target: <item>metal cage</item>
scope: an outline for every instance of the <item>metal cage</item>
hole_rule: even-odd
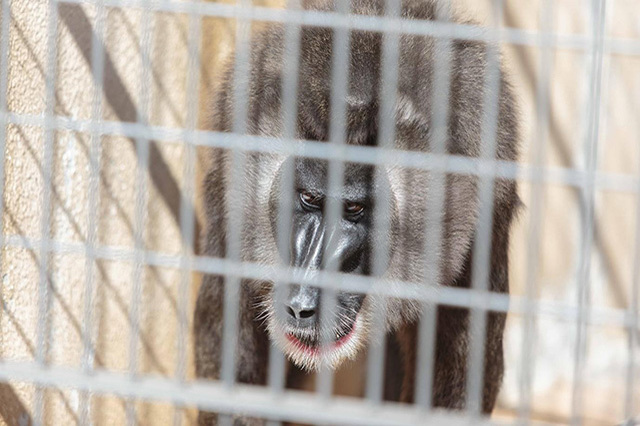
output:
[[[165,0],[2,0],[0,39],[0,238],[2,275],[0,325],[0,415],[7,424],[192,424],[196,408],[222,413],[220,424],[231,424],[231,415],[241,413],[279,423],[378,425],[516,423],[633,424],[638,411],[638,311],[640,279],[640,126],[633,118],[640,105],[640,15],[633,2],[596,0],[564,3],[542,0],[525,4],[500,0],[465,3],[485,12],[484,25],[450,23],[448,2],[442,20],[422,21],[402,18],[397,0],[386,0],[386,16],[350,15],[348,1],[338,2],[335,12],[303,11],[297,2]],[[425,321],[419,332],[420,380],[415,405],[381,401],[383,345],[370,346],[359,398],[334,395],[334,374],[319,373],[314,393],[283,389],[285,358],[276,350],[269,361],[270,381],[267,387],[234,384],[238,293],[226,292],[221,381],[194,378],[191,331],[195,291],[203,273],[223,275],[236,284],[242,279],[264,279],[279,283],[301,278],[291,268],[240,261],[238,242],[232,243],[225,259],[203,256],[197,248],[203,225],[200,189],[206,164],[201,151],[214,147],[234,151],[235,177],[243,176],[243,156],[257,152],[328,160],[338,171],[344,162],[407,167],[430,172],[477,175],[481,204],[476,247],[490,246],[493,184],[496,178],[519,181],[525,206],[514,231],[512,292],[508,295],[488,292],[489,255],[474,259],[474,287],[469,289],[398,284],[388,295],[423,301],[428,319],[437,304],[469,308],[473,320],[467,389],[469,408],[458,413],[429,409],[434,321]],[[348,83],[349,34],[353,29],[383,33],[381,139],[394,140],[393,113],[401,34],[431,36],[446,49],[454,39],[484,41],[491,45],[483,130],[484,154],[477,158],[445,155],[443,149],[419,153],[400,150],[389,144],[369,147],[344,144],[344,99]],[[247,75],[251,29],[267,23],[284,24],[288,52],[297,52],[302,25],[334,29],[331,143],[296,140],[292,131],[299,64],[295,54],[285,57],[284,112],[287,137],[275,138],[246,134],[247,82],[241,77],[234,92],[236,125],[230,134],[205,130],[210,96],[227,52],[235,51],[235,74]],[[490,418],[481,416],[477,407],[481,395],[484,317],[488,311],[509,313],[505,342],[507,373],[496,413]],[[503,53],[522,108],[524,153],[520,162],[494,161],[499,64]],[[314,285],[368,292],[378,278],[357,276],[347,280],[336,271],[326,270],[309,280]],[[436,101],[447,105],[450,70],[445,56],[434,72]],[[246,225],[238,214],[227,226],[232,241]],[[442,221],[442,202],[436,203],[432,220]],[[378,247],[375,256],[383,260],[387,247]],[[332,186],[342,186],[341,178],[331,178]],[[600,403],[611,396],[618,402]]]

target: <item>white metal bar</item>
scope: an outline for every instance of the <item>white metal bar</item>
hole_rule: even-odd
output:
[[[433,62],[433,92],[431,105],[442,107],[432,108],[432,123],[431,152],[441,155],[446,155],[449,131],[449,115],[452,57],[452,40],[446,39],[436,40]],[[442,228],[446,197],[446,177],[444,173],[433,173],[430,184],[431,188],[427,203],[427,228],[425,232],[426,277],[429,285],[441,285],[441,268]],[[415,401],[419,406],[426,410],[430,410],[432,403],[432,384],[434,376],[434,363],[437,320],[437,307],[427,303],[423,303],[423,314],[419,325],[418,336],[418,348],[416,372]],[[451,2],[444,1],[436,10],[436,20],[444,22],[449,22],[451,18]]]
[[[638,381],[637,377],[638,373],[637,359],[640,342],[638,330],[640,322],[640,279],[640,193],[636,197],[636,221],[635,242],[631,281],[630,298],[630,302],[628,310],[631,321],[627,330],[628,334],[628,358],[625,389],[626,397],[624,411],[626,421],[633,421],[637,409],[636,396],[637,393],[636,388]],[[635,83],[635,93],[640,93],[640,78],[636,78]]]
[[[533,161],[539,173],[544,173],[544,166],[546,159],[550,103],[550,87],[551,71],[553,67],[553,53],[544,39],[550,36],[554,13],[554,3],[550,0],[544,0],[539,14],[540,38],[541,51],[538,72],[538,82],[536,86],[536,100],[537,122],[534,134]],[[530,213],[530,221],[527,239],[527,261],[525,291],[525,300],[530,301],[536,298],[537,277],[540,251],[540,239],[542,224],[542,216],[544,209],[544,187],[542,183],[543,179],[541,175],[532,185],[531,196],[528,206]],[[519,387],[520,391],[518,410],[518,424],[528,424],[531,416],[531,392],[534,374],[535,362],[534,349],[536,345],[536,322],[531,311],[527,310],[524,316],[524,329],[522,334],[521,371]]]
[[[329,127],[329,149],[333,152],[342,153],[346,145],[347,131],[347,98],[349,91],[350,59],[350,47],[351,35],[347,28],[335,28],[332,34],[332,46],[331,79]],[[330,253],[335,250],[341,234],[339,224],[342,218],[343,208],[341,197],[344,181],[345,164],[342,160],[335,158],[329,161],[327,176],[327,195],[324,214],[325,222],[328,232],[324,249],[324,253]],[[335,289],[324,288],[321,294],[320,311],[320,341],[321,347],[330,344],[332,337],[331,333],[325,333],[332,325],[333,318],[336,313],[335,306],[337,301],[336,290],[341,290],[341,286]],[[333,391],[334,374],[330,368],[323,368],[319,371],[317,383],[317,393],[321,399],[329,399]],[[350,21],[351,0],[344,0],[335,4],[335,14]],[[334,272],[339,270],[340,266],[339,262],[326,262],[328,256],[324,255],[322,266],[324,270]]]
[[[3,267],[4,245],[4,201],[5,179],[5,167],[7,143],[7,128],[8,124],[7,115],[8,107],[7,102],[8,92],[8,65],[10,54],[10,46],[9,41],[11,18],[11,0],[2,0],[1,7],[0,42],[0,52],[4,52],[0,57],[0,271]],[[3,283],[0,281],[0,303],[4,306],[4,294]],[[2,332],[0,327],[0,333]]]
[[[486,291],[490,289],[491,271],[493,213],[495,181],[493,177],[480,177],[478,184],[478,215],[476,231],[473,246],[472,287],[477,290]],[[498,124],[501,93],[501,67],[498,40],[487,42],[485,49],[486,61],[484,80],[482,135],[480,151],[480,156],[485,159],[495,159],[497,150]],[[487,311],[483,309],[471,309],[469,316],[469,329],[470,343],[467,376],[467,383],[466,408],[471,415],[479,415],[482,411],[484,374],[485,342],[487,315]],[[497,28],[500,24],[504,7],[503,0],[493,0],[494,24]],[[485,301],[486,293],[480,301]]]
[[[250,17],[236,19],[236,31],[233,85],[233,131],[240,135],[246,134],[247,124],[250,63],[250,38],[251,22]],[[230,159],[231,176],[228,184],[226,204],[227,203],[226,255],[228,259],[237,260],[241,259],[242,232],[244,210],[244,204],[245,170],[246,162],[245,153],[233,147]],[[225,271],[224,311],[222,359],[220,376],[228,387],[234,386],[236,371],[236,361],[235,357],[238,339],[237,333],[238,327],[241,280]],[[250,0],[239,0],[239,7],[249,10]],[[236,146],[241,144],[242,136],[236,140]],[[221,423],[230,419],[221,418]]]
[[[576,324],[577,328],[577,336],[575,348],[575,357],[571,412],[571,425],[577,425],[582,423],[582,395],[583,391],[588,334],[588,319],[591,314],[590,300],[591,296],[590,286],[591,256],[593,237],[595,190],[594,180],[598,161],[597,154],[600,123],[600,105],[604,52],[604,44],[606,5],[604,0],[592,0],[592,23],[593,49],[591,55],[591,64],[588,105],[587,130],[585,149],[585,168],[587,175],[587,184],[582,189],[581,197],[582,211],[582,219],[581,234],[582,240],[576,285],[578,286],[577,304],[580,309]]]
[[[346,145],[342,152],[333,152],[325,142],[279,138],[208,131],[187,132],[187,140],[197,146],[236,149],[245,152],[262,152],[322,159],[339,159],[343,161],[377,165],[389,165],[448,173],[495,177],[570,186],[580,188],[587,185],[587,174],[583,169],[557,166],[544,167],[544,174],[535,166],[500,160],[492,160],[448,154],[446,156],[427,152],[418,152],[362,146]],[[50,127],[60,130],[68,130],[90,132],[96,129],[102,135],[115,135],[154,141],[161,143],[177,143],[185,139],[185,129],[153,126],[144,126],[134,123],[111,121],[104,121],[100,127],[91,124],[90,120],[79,120],[60,116],[55,118],[53,123],[46,124],[44,119],[38,116],[8,113],[8,122],[15,125]],[[628,174],[595,172],[595,186],[600,190],[635,193],[640,192],[640,177]],[[236,143],[240,136],[242,140],[242,144]]]
[[[89,159],[90,175],[88,185],[87,220],[87,234],[85,256],[85,288],[83,314],[83,341],[84,345],[82,363],[83,371],[89,375],[94,368],[95,356],[93,343],[94,275],[95,267],[94,248],[96,244],[97,220],[99,206],[101,150],[101,136],[95,130],[90,137],[90,148]],[[96,124],[102,121],[102,111],[105,58],[104,43],[104,32],[106,9],[99,1],[95,7],[95,25],[92,35],[91,65],[94,84],[94,91],[92,101],[92,119]],[[80,407],[79,420],[80,424],[88,424],[89,420],[91,400],[87,392],[82,392],[80,400]]]
[[[135,143],[137,160],[136,171],[136,181],[137,185],[134,214],[134,240],[135,250],[132,274],[132,293],[129,312],[129,318],[130,324],[129,373],[132,378],[137,377],[138,363],[138,345],[140,334],[140,308],[143,282],[146,278],[144,271],[146,264],[144,257],[146,252],[146,244],[145,240],[147,219],[148,193],[148,179],[150,148],[150,141],[142,137],[136,139]],[[153,32],[152,23],[153,15],[151,11],[144,9],[140,17],[140,47],[141,67],[139,101],[137,112],[137,122],[146,125],[149,121],[149,117],[151,70],[152,65],[151,54]],[[129,399],[126,403],[126,410],[127,424],[132,425],[137,424],[135,402]]]
[[[630,302],[628,310],[628,315],[631,321],[627,329],[628,335],[628,359],[626,376],[625,391],[626,396],[624,410],[626,421],[632,421],[636,415],[636,406],[637,362],[637,357],[639,342],[639,325],[640,321],[638,317],[640,310],[640,196],[638,196],[636,220],[636,228],[634,258],[631,281],[632,285],[630,291]]]
[[[294,138],[297,132],[297,119],[299,68],[300,63],[301,27],[293,23],[287,25],[285,29],[285,40],[283,64],[283,81],[281,102],[283,118],[283,137],[288,138]],[[282,248],[280,255],[283,267],[288,267],[291,262],[289,248],[291,244],[291,238],[295,187],[294,182],[294,158],[290,158],[291,161],[285,162],[282,169],[282,188],[280,200],[280,209],[278,213],[277,228],[278,247]],[[285,373],[286,361],[283,353],[272,344],[269,360],[269,383],[273,393],[280,393],[284,390],[286,378]],[[274,286],[274,306],[280,306],[285,297],[289,283],[275,281]],[[295,10],[301,8],[300,0],[287,0],[287,8]]]
[[[186,137],[182,144],[183,156],[183,187],[181,192],[180,215],[180,227],[182,238],[182,265],[180,282],[178,290],[178,322],[177,359],[175,377],[179,383],[184,384],[187,379],[189,320],[190,293],[192,285],[193,260],[195,245],[195,216],[194,207],[196,150],[194,144],[187,142]],[[187,41],[188,55],[186,86],[186,103],[185,132],[197,129],[200,98],[199,93],[200,82],[201,54],[200,46],[202,34],[202,19],[200,15],[190,14],[187,21],[188,31]],[[179,407],[174,407],[174,426],[181,426],[184,410]],[[191,0],[197,3],[201,0]]]
[[[47,362],[48,353],[52,340],[50,324],[51,320],[51,295],[50,288],[53,284],[49,275],[49,257],[50,253],[43,244],[39,249],[39,260],[38,319],[36,359],[39,364],[44,366]],[[58,4],[56,0],[50,0],[48,6],[47,41],[47,55],[45,95],[45,119],[48,123],[55,114],[56,99],[55,95],[57,72],[57,44]],[[43,177],[42,207],[40,228],[43,242],[50,237],[52,180],[53,170],[55,135],[53,129],[45,128],[44,133],[44,148],[42,169]],[[45,395],[43,390],[39,386],[36,390],[33,420],[36,425],[45,423],[44,414]]]
[[[631,278],[632,286],[630,290],[631,296],[631,301],[628,310],[628,315],[630,322],[627,329],[628,335],[628,358],[625,388],[625,400],[624,411],[626,420],[632,422],[637,414],[635,410],[637,406],[636,400],[637,368],[637,357],[639,341],[639,325],[640,321],[638,317],[640,309],[640,231],[640,196],[638,196],[636,223],[636,229],[633,274]]]
[[[458,413],[438,412],[426,417],[422,412],[410,409],[404,404],[388,403],[376,410],[371,410],[371,406],[365,401],[351,398],[337,397],[328,402],[319,400],[307,392],[288,391],[281,397],[275,396],[267,389],[255,386],[237,385],[236,389],[231,390],[222,383],[201,381],[193,382],[187,387],[180,386],[173,379],[158,377],[144,377],[133,381],[126,375],[98,370],[90,376],[78,371],[59,367],[46,368],[35,363],[0,363],[0,379],[34,383],[47,387],[60,388],[83,389],[98,394],[113,394],[141,400],[156,401],[165,401],[184,406],[196,405],[210,411],[231,413],[240,412],[247,415],[272,419],[281,419],[301,423],[324,423],[348,425],[376,426],[425,425],[469,425],[469,419]],[[480,420],[477,425],[507,425],[503,422]]]
[[[478,291],[473,289],[424,287],[424,283],[416,283],[398,280],[394,281],[370,277],[324,271],[319,271],[315,274],[309,274],[306,270],[298,268],[285,268],[248,262],[238,262],[225,259],[195,256],[193,265],[194,271],[206,274],[221,275],[229,271],[229,275],[246,279],[295,282],[321,287],[332,287],[351,292],[370,293],[375,286],[377,293],[391,297],[396,297],[456,307],[471,308],[485,308],[483,301],[477,299],[484,294],[487,304],[486,309],[498,312],[510,312],[521,315],[526,312],[528,300],[520,296]],[[51,240],[45,241],[30,239],[22,235],[6,235],[4,246],[32,250],[44,245],[48,251],[63,255],[83,255],[85,248],[83,243]],[[580,309],[573,304],[544,299],[534,301],[530,308],[535,316],[544,316],[567,322],[575,323]],[[625,309],[592,307],[588,323],[597,326],[609,326],[623,328],[633,327],[633,319]],[[95,259],[104,261],[131,262],[135,251],[128,247],[106,246],[95,246]],[[146,265],[171,269],[180,269],[181,256],[147,251],[145,255]],[[342,284],[336,284],[338,280],[342,280]]]
[[[537,182],[581,188],[587,185],[589,177],[585,170],[577,168],[549,166],[542,169],[538,167],[504,160],[492,160],[448,154],[446,156],[427,152],[418,152],[362,146],[346,145],[340,153],[327,148],[329,144],[322,142],[249,135],[240,136],[234,133],[203,131],[186,132],[181,128],[174,128],[154,126],[143,126],[138,124],[115,121],[104,121],[99,127],[88,120],[80,120],[61,116],[55,117],[51,123],[46,123],[43,117],[26,114],[7,113],[7,121],[11,124],[87,132],[97,131],[100,135],[115,135],[154,141],[160,143],[179,143],[186,137],[189,142],[199,146],[235,149],[245,152],[259,152],[301,156],[310,158],[333,159],[364,164],[388,165],[457,174],[463,174]],[[598,190],[633,193],[640,193],[640,177],[632,175],[615,173],[595,172],[595,186]],[[242,144],[238,143],[238,138],[242,138]]]
[[[396,135],[395,124],[400,55],[400,35],[396,33],[384,32],[382,41],[381,70],[379,88],[379,125],[377,143],[377,147],[394,148]],[[381,166],[377,166],[374,175],[376,192],[375,197],[375,211],[373,227],[372,249],[373,267],[371,272],[373,276],[381,276],[385,273],[389,259],[389,240],[391,220],[391,194],[385,182],[387,175],[386,170]],[[372,313],[367,359],[366,397],[376,406],[382,402],[383,392],[384,368],[386,335],[387,329],[386,300],[385,297]],[[401,16],[401,0],[385,0],[385,18]]]
[[[283,80],[281,100],[283,119],[283,137],[288,138],[295,138],[297,131],[297,117],[301,26],[297,24],[291,23],[286,25],[285,32],[283,67]],[[280,255],[283,268],[290,265],[290,253],[288,249],[291,243],[291,233],[293,221],[293,208],[295,187],[294,182],[295,159],[290,157],[290,161],[284,163],[281,171],[282,175],[282,188],[277,223],[277,229],[278,247],[282,248]],[[270,349],[269,362],[269,384],[271,391],[274,395],[280,395],[284,391],[286,383],[286,360],[284,354],[273,344]],[[273,302],[277,308],[285,299],[289,283],[274,281]],[[301,8],[300,0],[287,0],[286,8],[296,10]],[[271,419],[266,426],[277,426],[282,423]]]
[[[105,0],[106,6],[125,8],[143,8],[158,11],[177,13],[195,13],[204,16],[227,18],[252,19],[268,22],[293,23],[305,25],[336,28],[340,27],[368,31],[397,31],[401,27],[403,33],[466,40],[489,41],[498,39],[507,44],[530,46],[537,46],[539,37],[536,31],[525,30],[514,28],[502,28],[488,29],[475,25],[452,23],[447,24],[430,21],[399,18],[393,19],[378,16],[360,15],[346,17],[334,12],[308,11],[297,11],[263,7],[255,7],[243,8],[235,5],[210,2],[197,3],[185,2],[153,2],[149,3],[145,0]],[[559,49],[567,49],[587,51],[590,49],[590,38],[576,34],[553,33],[556,45],[550,46]],[[633,56],[640,55],[640,41],[629,38],[605,38],[605,42],[612,53]],[[81,4],[92,4],[99,0],[59,0],[64,3]],[[387,30],[382,30],[386,21],[391,21]]]
[[[8,107],[7,103],[8,77],[8,65],[10,54],[9,36],[11,19],[11,0],[2,0],[2,20],[0,30],[0,52],[5,52],[0,57],[0,247],[2,246],[4,235],[3,227],[4,219],[4,198],[5,176],[5,165],[7,130],[8,121],[7,116]],[[2,254],[0,250],[0,270],[2,265]]]

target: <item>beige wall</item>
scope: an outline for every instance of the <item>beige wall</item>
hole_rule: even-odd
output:
[[[133,141],[123,137],[102,138],[101,176],[97,211],[88,210],[90,136],[85,133],[62,131],[55,133],[51,233],[56,240],[68,242],[85,242],[90,214],[97,217],[97,244],[132,248],[134,244],[137,157]],[[82,338],[85,296],[92,299],[92,329],[96,354],[95,367],[125,372],[129,366],[130,310],[133,298],[131,262],[99,261],[94,266],[94,294],[85,294],[85,261],[82,255],[53,255],[50,259],[52,288],[48,361],[55,366],[80,367],[83,350]],[[45,112],[46,34],[48,10],[46,0],[13,0],[11,25],[8,108],[12,113],[40,115]],[[178,354],[177,300],[180,271],[146,267],[142,273],[139,316],[138,373],[175,377]],[[34,239],[40,238],[43,150],[44,132],[36,127],[9,125],[7,137],[4,233]],[[5,248],[2,259],[3,297],[6,308],[0,316],[0,353],[3,359],[33,361],[37,344],[38,286],[39,252],[16,248]],[[150,124],[174,127],[185,126],[186,119],[187,16],[156,13],[151,17],[153,74],[150,79]],[[81,119],[91,119],[93,93],[93,81],[91,73],[91,28],[96,12],[91,6],[60,6],[55,114]],[[138,10],[108,9],[105,38],[108,57],[105,70],[104,120],[135,122],[141,84],[139,45],[142,13]],[[150,250],[174,254],[181,253],[181,239],[176,216],[179,212],[179,189],[183,181],[182,162],[183,150],[181,144],[153,144],[151,154],[151,176],[147,178],[148,206],[145,210],[145,243]],[[46,391],[43,416],[48,424],[71,424],[78,419],[81,395],[74,391]],[[121,424],[125,422],[124,401],[111,397],[92,398],[89,415],[100,424]],[[173,408],[165,404],[138,404],[137,417],[148,425],[172,422]],[[32,412],[35,390],[33,385],[14,383],[13,391]],[[9,405],[0,404],[1,415],[12,424],[14,414],[4,414]],[[184,338],[189,360],[189,332]]]
[[[57,241],[84,242],[91,213],[96,215],[98,244],[134,247],[137,158],[133,141],[123,137],[102,138],[101,178],[97,214],[88,207],[90,137],[85,133],[63,131],[55,133],[51,231]],[[84,298],[92,298],[96,367],[124,372],[128,369],[133,270],[130,262],[98,261],[94,271],[94,293],[85,295],[85,261],[83,255],[55,255],[50,257],[52,290],[49,360],[52,365],[77,367],[81,365]],[[591,269],[593,306],[627,308],[630,298],[637,199],[631,193],[596,193],[596,234]],[[605,60],[599,150],[599,171],[638,175],[640,168],[640,129],[636,117],[640,107],[640,58],[615,54]],[[577,299],[575,277],[580,229],[577,191],[560,185],[547,185],[543,194],[539,262],[533,266],[537,280],[536,294],[541,298],[573,303]],[[45,109],[45,75],[47,67],[47,2],[43,0],[13,0],[10,38],[8,107],[13,114],[41,116]],[[37,345],[39,251],[10,246],[2,251],[2,295],[5,309],[0,314],[0,357],[14,361],[33,361]],[[38,240],[40,236],[44,133],[39,127],[11,125],[7,128],[4,234]],[[138,372],[175,377],[178,354],[177,300],[181,271],[145,267],[141,289]],[[588,63],[578,50],[561,50],[554,53],[550,94],[552,101],[546,164],[564,167],[581,165],[579,158],[585,139],[585,91]],[[183,127],[187,119],[187,15],[155,14],[151,20],[153,36],[150,117],[153,125]],[[65,6],[60,8],[55,114],[90,120],[93,94],[90,27],[96,12],[91,6]],[[135,122],[141,84],[139,46],[142,14],[139,10],[107,10],[104,119]],[[575,325],[547,319],[537,322],[537,343],[534,349],[534,411],[539,419],[563,422],[570,413]],[[628,352],[625,333],[610,327],[590,327],[584,407],[593,423],[609,424],[622,420],[625,372]],[[153,144],[144,241],[150,250],[178,254],[181,249],[181,234],[178,226],[179,190],[183,183],[181,144]],[[539,51],[528,47],[508,47],[503,49],[518,92],[524,119],[523,162],[533,162],[532,147],[537,143],[535,95],[539,76]],[[221,61],[233,48],[233,21],[209,18],[203,20],[201,122],[206,113],[207,98]],[[508,367],[498,415],[510,415],[517,406],[522,338],[521,318],[511,315],[506,344]],[[640,38],[640,10],[634,0],[609,1],[608,36]],[[512,251],[513,293],[523,295],[528,265],[528,235],[531,208],[524,210],[516,226]],[[48,424],[70,424],[77,420],[82,396],[76,391],[46,391],[44,416]],[[35,388],[30,384],[14,383],[0,388],[0,416],[10,424],[34,406]],[[588,30],[585,2],[578,0],[555,1],[553,28],[562,33],[583,34]],[[540,1],[505,0],[505,25],[537,31]],[[89,415],[97,424],[122,424],[125,420],[125,402],[114,397],[93,397]],[[173,422],[173,408],[167,404],[137,404],[138,420],[153,425]],[[491,22],[487,1],[459,0],[459,7],[481,22]],[[522,184],[522,200],[531,207],[531,186]],[[187,421],[193,420],[193,412],[181,413]],[[190,285],[195,292],[197,276]]]
[[[538,263],[528,265],[528,246],[532,204],[531,185],[522,184],[521,197],[527,206],[516,225],[512,250],[512,294],[524,294],[527,268],[534,268],[536,281],[535,293],[540,299],[575,305],[577,298],[577,275],[581,226],[578,191],[559,184],[545,185],[542,194]],[[638,201],[632,193],[598,191],[596,195],[594,239],[590,268],[592,307],[627,309],[629,305],[634,261],[634,240]],[[640,58],[616,53],[604,57],[598,153],[598,171],[636,176],[640,171],[640,129],[635,118],[640,107]],[[544,165],[582,168],[586,137],[587,89],[590,64],[585,54],[577,50],[557,49],[551,57],[550,92],[551,105],[548,127],[542,134],[547,144]],[[533,409],[540,419],[565,422],[570,415],[576,329],[575,324],[546,317],[536,323],[536,342],[530,355],[533,362]],[[626,372],[628,360],[627,334],[618,328],[594,326],[588,328],[588,351],[586,356],[583,406],[587,419],[594,424],[610,424],[623,421]],[[519,92],[525,124],[523,162],[534,164],[534,147],[541,141],[535,127],[539,124],[535,104],[541,57],[538,49],[525,47],[507,47],[505,54]],[[500,401],[503,409],[511,413],[518,404],[518,385],[522,356],[522,317],[511,315],[505,344],[507,355],[507,373]],[[589,2],[576,1],[554,2],[550,28],[562,34],[589,34]],[[630,1],[607,2],[606,36],[640,39],[639,8]],[[539,16],[542,2],[505,1],[504,22],[507,26],[535,31],[540,29]],[[490,22],[490,15],[483,6],[486,2],[466,1],[467,5]],[[636,408],[640,401],[636,396]]]
[[[537,283],[535,292],[540,299],[575,305],[577,298],[577,281],[581,227],[578,191],[561,185],[545,185],[542,195],[540,232],[537,236],[540,246],[538,264],[528,265],[528,235],[531,222],[531,185],[522,185],[521,196],[528,207],[523,213],[516,230],[512,251],[513,293],[524,294],[527,268],[533,268]],[[634,260],[634,245],[638,200],[632,193],[597,191],[595,198],[595,216],[594,239],[590,268],[592,304],[595,308],[629,309]],[[603,65],[601,120],[598,137],[598,171],[637,176],[640,170],[640,129],[635,118],[640,107],[640,57],[612,54],[606,56]],[[585,54],[574,50],[557,50],[551,58],[550,122],[545,133],[547,147],[545,165],[583,168],[586,134],[587,92],[590,63]],[[595,424],[611,424],[623,421],[626,372],[628,360],[627,334],[618,328],[594,326],[588,328],[583,407],[587,418]],[[534,362],[533,409],[541,419],[565,421],[570,414],[576,328],[575,323],[546,318],[537,322],[536,343],[531,354]],[[535,95],[539,81],[540,53],[531,48],[508,48],[506,54],[520,92],[523,115],[526,120],[523,161],[534,163],[534,148],[539,142],[535,129],[539,122],[536,116]],[[518,407],[517,388],[522,356],[522,319],[512,315],[506,341],[508,367],[501,399],[504,408]],[[589,2],[576,1],[553,2],[552,29],[564,34],[589,34]],[[628,1],[607,2],[606,36],[640,39],[640,11]],[[506,1],[505,20],[508,26],[533,30],[541,28],[536,20],[541,2]],[[640,399],[635,397],[637,416]]]

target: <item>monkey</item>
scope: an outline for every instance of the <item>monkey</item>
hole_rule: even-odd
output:
[[[324,368],[336,368],[368,345],[375,312],[382,312],[387,344],[384,399],[413,403],[417,352],[417,332],[424,306],[417,300],[393,296],[394,287],[406,283],[470,289],[480,209],[479,178],[471,174],[447,172],[443,180],[442,223],[428,223],[427,214],[434,191],[434,174],[425,169],[387,164],[343,163],[341,187],[337,192],[328,184],[333,168],[327,159],[287,155],[272,151],[248,151],[244,158],[240,190],[231,194],[233,171],[232,150],[212,147],[210,167],[203,183],[206,224],[203,246],[205,255],[225,259],[230,236],[226,234],[233,200],[244,220],[239,237],[241,261],[274,266],[286,259],[290,266],[312,274],[334,264],[341,277],[376,277],[371,292],[338,291],[329,310],[321,305],[323,288],[305,283],[283,283],[281,298],[269,280],[241,279],[239,286],[239,307],[235,380],[240,383],[266,385],[269,353],[277,347],[296,367],[292,371],[314,372]],[[448,105],[433,105],[436,40],[430,36],[402,34],[398,42],[399,56],[394,115],[394,150],[425,153],[433,151],[433,111],[447,107],[446,155],[475,158],[482,156],[485,79],[488,68],[488,45],[481,41],[453,39],[450,45],[450,80]],[[245,133],[260,136],[265,145],[284,136],[283,98],[285,46],[285,28],[275,22],[251,35]],[[331,143],[333,28],[301,26],[294,139]],[[349,146],[379,147],[383,36],[380,32],[349,30],[349,38],[345,127],[345,143]],[[440,305],[436,307],[431,405],[459,411],[467,406],[466,384],[470,344],[470,309]],[[208,379],[220,379],[225,285],[230,281],[221,275],[206,274],[199,291],[194,312],[194,341],[196,376]],[[493,187],[488,289],[492,292],[509,294],[508,256],[510,229],[520,204],[515,180],[496,176]],[[489,311],[486,316],[481,411],[486,414],[492,413],[503,375],[503,335],[506,313]],[[500,60],[494,159],[517,162],[519,150],[519,116],[514,91]],[[234,72],[231,60],[212,96],[211,131],[234,132]],[[401,18],[434,21],[442,0],[402,0]],[[375,213],[387,211],[390,223],[384,241],[388,255],[382,268],[374,268],[373,247],[380,242],[374,226]],[[384,16],[385,0],[351,0],[351,14]],[[282,246],[277,223],[281,214],[291,215],[290,242]],[[334,0],[304,0],[304,10],[335,11]],[[427,228],[441,225],[441,238],[437,248],[429,245]],[[216,424],[217,414],[201,411],[198,424]],[[437,253],[437,272],[426,268],[426,251]],[[340,216],[331,224],[327,217],[329,204],[339,205]],[[388,282],[390,297],[376,295],[375,286]],[[235,424],[263,424],[261,420],[235,416]],[[379,191],[388,191],[384,204],[375,199]],[[288,194],[292,202],[288,212],[281,201]],[[455,14],[451,22],[469,23]],[[291,173],[293,184],[287,186],[286,173]],[[321,311],[332,314],[322,319]]]

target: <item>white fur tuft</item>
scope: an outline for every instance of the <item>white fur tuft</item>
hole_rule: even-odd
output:
[[[347,359],[354,359],[365,342],[367,336],[365,322],[359,314],[356,318],[353,330],[346,339],[338,347],[324,348],[320,348],[316,353],[304,348],[290,341],[286,336],[286,332],[277,322],[273,315],[270,315],[268,319],[268,329],[271,339],[276,345],[295,364],[299,367],[308,371],[317,371],[324,368],[335,369]]]

